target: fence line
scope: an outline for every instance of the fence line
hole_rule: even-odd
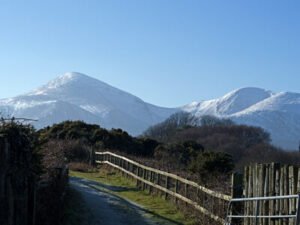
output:
[[[226,224],[230,225],[235,224],[246,224],[257,225],[261,224],[268,225],[275,222],[277,219],[277,224],[282,224],[286,223],[292,225],[300,225],[300,194],[295,195],[276,196],[266,197],[259,197],[232,199],[229,205],[227,218],[226,219]],[[297,205],[293,211],[289,211],[286,215],[284,212],[278,212],[274,214],[269,214],[265,211],[262,215],[260,209],[267,203],[275,200],[278,202],[288,200],[293,200],[297,201]],[[241,214],[237,214],[240,212],[235,212],[232,208],[233,204],[238,203],[244,203],[244,207],[249,202],[255,203],[255,208],[253,212],[245,212],[245,211]],[[283,221],[279,223],[279,219]],[[251,218],[251,223],[248,222]]]
[[[300,184],[300,168],[293,166],[281,165],[277,163],[265,164],[256,164],[245,167],[244,174],[235,173],[232,177],[232,191],[231,196],[214,191],[200,185],[171,173],[148,167],[122,156],[109,152],[95,152],[96,163],[106,164],[121,171],[137,180],[137,185],[143,189],[149,189],[150,193],[153,188],[165,194],[165,198],[174,197],[176,204],[178,200],[192,206],[197,210],[220,224],[242,225],[300,225],[300,202],[299,198]]]
[[[96,163],[109,165],[123,172],[137,180],[137,183],[144,189],[149,189],[150,192],[152,188],[154,188],[164,193],[166,198],[171,195],[177,201],[178,199],[192,206],[199,211],[213,220],[221,224],[225,224],[225,213],[231,199],[231,196],[220,193],[206,188],[192,181],[183,178],[176,175],[149,167],[145,166],[127,158],[110,152],[96,152],[95,155],[96,159]]]
[[[266,217],[255,220],[255,218],[245,218],[242,225],[253,225],[256,220],[257,224],[270,225],[294,225],[294,219],[272,218],[273,215],[295,215],[296,210],[299,210],[297,200],[296,198],[290,198],[280,199],[280,196],[290,196],[297,195],[300,190],[300,170],[298,166],[282,165],[278,163],[272,163],[268,164],[255,164],[245,167],[244,172],[244,191],[243,198],[264,197],[270,198],[275,196],[275,199],[261,202],[260,206],[257,208],[257,202],[253,201],[243,201],[243,215],[256,215],[256,211],[258,211],[258,215],[265,215]]]

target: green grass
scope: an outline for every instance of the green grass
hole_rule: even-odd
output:
[[[165,200],[159,196],[152,195],[145,191],[139,190],[137,189],[134,181],[125,177],[121,175],[121,173],[109,171],[104,167],[101,167],[98,172],[92,172],[86,173],[80,172],[70,171],[70,176],[72,176],[100,182],[100,183],[112,186],[123,187],[124,190],[119,191],[115,191],[105,190],[113,194],[126,199],[130,201],[134,202],[144,207],[144,208],[152,213],[173,221],[175,221],[181,224],[188,225],[196,224],[194,220],[190,217],[186,217],[183,213],[179,211],[175,205],[169,201]]]

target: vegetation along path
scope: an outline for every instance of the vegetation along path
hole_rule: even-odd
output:
[[[71,187],[77,191],[81,193],[83,199],[90,213],[89,220],[87,224],[92,225],[130,225],[134,224],[139,225],[145,224],[146,225],[156,225],[154,224],[170,225],[181,224],[165,218],[163,218],[153,213],[152,213],[141,207],[112,193],[114,191],[122,191],[123,187],[112,186],[89,180],[81,178],[72,177],[70,180]]]

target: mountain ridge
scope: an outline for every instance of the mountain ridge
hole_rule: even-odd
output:
[[[197,118],[206,115],[212,115],[217,117],[230,119],[234,121],[235,123],[261,127],[271,134],[272,143],[283,148],[293,150],[298,150],[300,137],[300,94],[291,92],[282,92],[276,93],[258,88],[241,88],[243,89],[238,89],[218,99],[204,101],[183,107],[183,110],[190,113]],[[239,105],[240,101],[234,98],[235,101],[231,101],[233,94],[244,92],[248,93],[244,97],[247,99],[251,98],[251,103],[245,107],[245,101],[242,101],[242,105]],[[235,109],[242,109],[239,111]],[[238,96],[240,99],[241,95]]]
[[[25,94],[17,96],[13,98],[0,99],[0,112],[8,112],[11,116],[20,117],[26,117],[39,120],[33,124],[38,128],[68,119],[73,120],[83,120],[90,123],[96,123],[105,128],[121,128],[133,135],[139,135],[150,126],[154,125],[166,119],[174,113],[181,111],[189,112],[198,119],[204,115],[211,115],[223,118],[228,118],[239,124],[259,126],[263,128],[270,133],[274,144],[289,149],[297,149],[300,138],[300,93],[284,92],[276,93],[261,88],[251,87],[240,88],[232,91],[219,98],[197,102],[193,102],[184,106],[177,108],[169,108],[157,106],[143,101],[142,99],[94,78],[78,72],[69,72],[50,81],[46,84]]]

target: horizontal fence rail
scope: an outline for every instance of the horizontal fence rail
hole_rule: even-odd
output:
[[[109,152],[96,152],[95,155],[96,163],[101,164],[106,164],[121,171],[137,180],[138,184],[144,189],[149,189],[150,193],[153,187],[154,188],[164,193],[166,199],[171,195],[176,201],[180,200],[192,206],[199,211],[213,220],[221,224],[225,224],[226,211],[231,200],[231,196],[220,193],[209,189],[200,185],[195,182],[188,180],[174,174],[148,167],[122,156]]]
[[[283,221],[279,222],[279,219],[286,219],[288,224],[293,225],[300,225],[300,194],[296,195],[277,196],[263,197],[241,198],[231,199],[228,209],[228,214],[226,220],[226,225],[237,224],[247,224],[250,222],[244,219],[251,219],[251,224],[255,225],[262,224],[270,224],[268,220],[273,220],[273,224],[277,220],[277,224],[283,224]],[[285,215],[283,211],[274,211],[274,214],[261,215],[261,206],[268,204],[270,205],[270,200],[272,204],[276,201],[278,205],[285,204],[285,200],[290,200],[290,209]],[[252,213],[248,215],[242,214],[240,215],[234,214],[234,210],[231,208],[236,204],[243,203],[244,206],[248,202],[254,202],[252,209],[247,211]],[[264,212],[269,214],[270,210],[269,209]]]

